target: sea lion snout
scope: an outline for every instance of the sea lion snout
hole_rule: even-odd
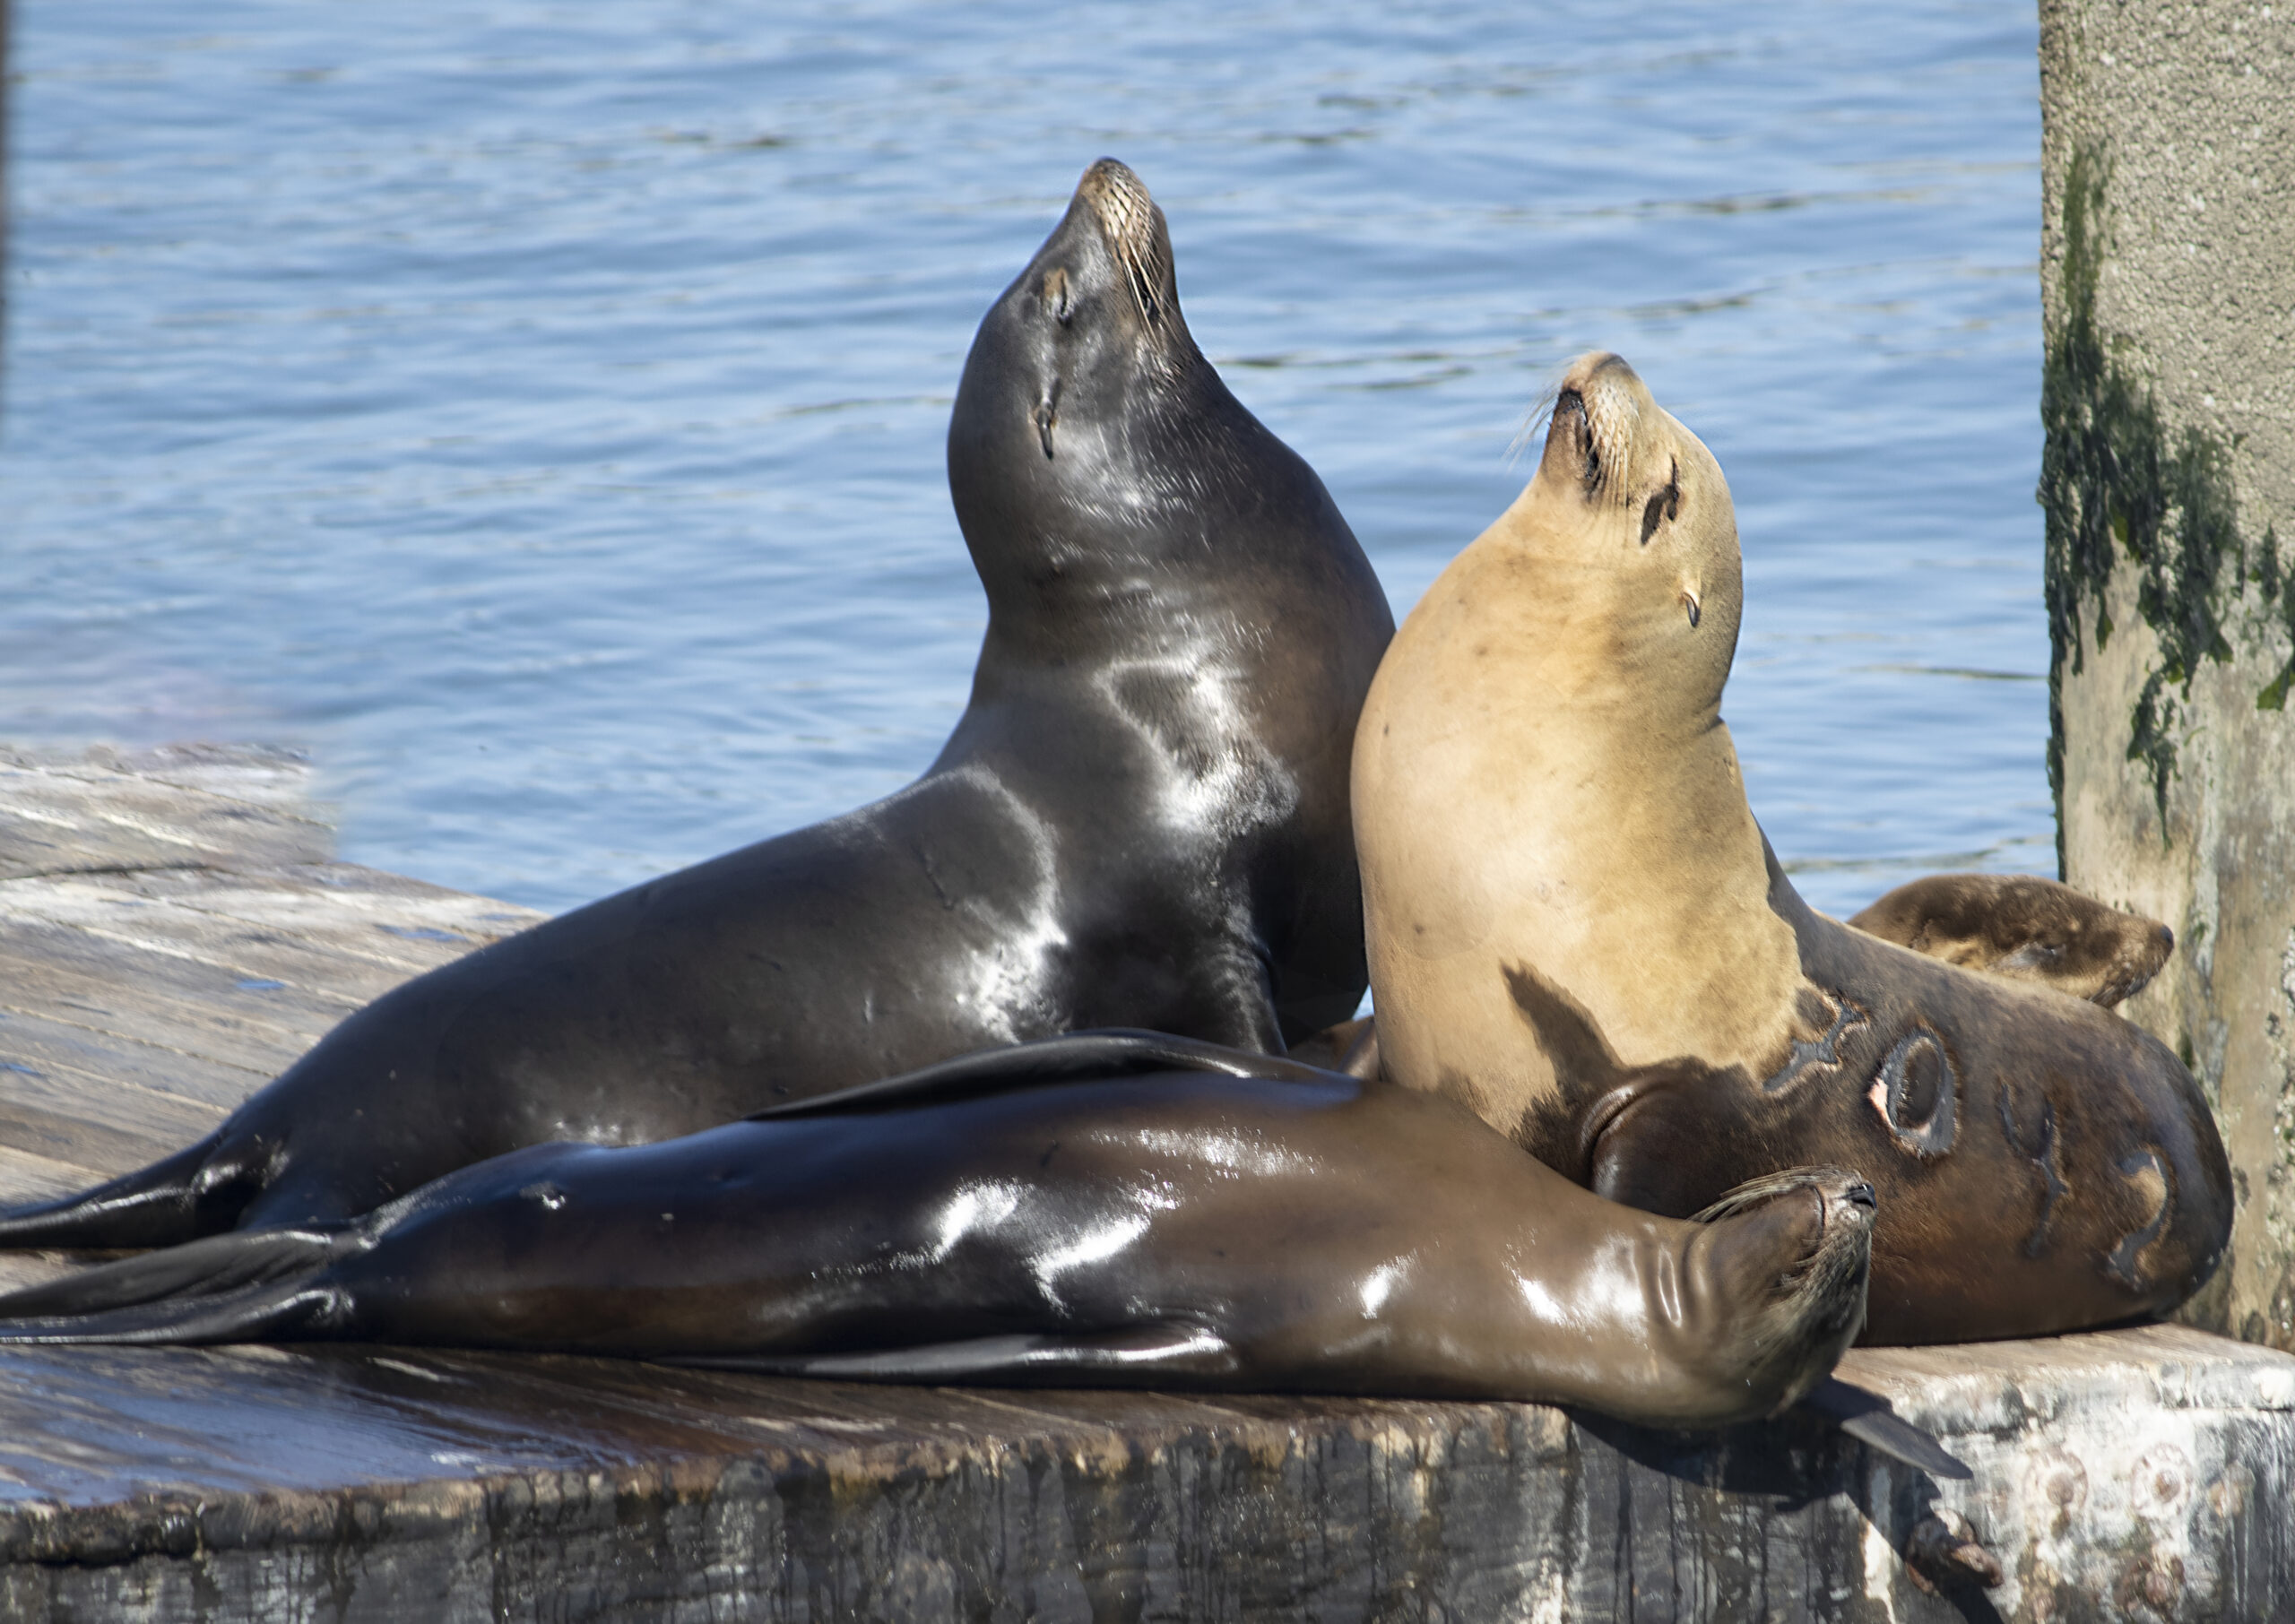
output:
[[[1122,162],[1104,156],[1090,166],[1078,183],[1075,199],[1088,207],[1098,222],[1109,251],[1122,271],[1139,315],[1153,329],[1175,307],[1174,267],[1165,220],[1143,182]]]
[[[1650,393],[1628,363],[1612,352],[1590,352],[1572,361],[1561,383],[1551,419],[1542,471],[1572,479],[1589,499],[1624,506],[1635,499],[1638,476],[1650,461],[1641,445],[1645,418],[1656,410]]]
[[[1827,1372],[1864,1326],[1876,1198],[1872,1184],[1856,1172],[1830,1165],[1788,1169],[1739,1185],[1692,1220],[1711,1227],[1702,1263],[1715,1286],[1712,1301],[1733,1306],[1706,1328],[1714,1370],[1762,1395],[1762,1412],[1774,1413],[1806,1395]]]
[[[1840,1228],[1868,1232],[1879,1202],[1874,1186],[1858,1172],[1831,1166],[1812,1166],[1789,1169],[1746,1181],[1693,1215],[1691,1222],[1711,1224],[1771,1207],[1778,1209],[1773,1217],[1788,1226],[1806,1227],[1812,1253],[1829,1243],[1839,1244]]]

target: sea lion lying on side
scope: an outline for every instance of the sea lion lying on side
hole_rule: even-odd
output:
[[[469,1166],[358,1220],[214,1236],[0,1297],[0,1343],[342,1340],[604,1354],[842,1379],[1327,1392],[1553,1401],[1660,1426],[1713,1427],[1773,1414],[1817,1387],[1862,1323],[1873,1209],[1870,1188],[1837,1169],[1796,1169],[1750,1182],[1686,1223],[1617,1205],[1565,1181],[1448,1100],[1254,1054],[1148,1033],[1091,1033],[990,1051],[663,1144],[619,1150],[557,1143]],[[1948,1473],[1958,1467],[1901,1421],[1882,1437],[1835,1393],[1827,1407],[1859,1435]]]

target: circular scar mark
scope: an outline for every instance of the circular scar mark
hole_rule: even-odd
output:
[[[1884,1059],[1867,1095],[1898,1146],[1925,1160],[1938,1159],[1951,1153],[1956,1135],[1957,1079],[1941,1039],[1927,1029],[1917,1029],[1895,1043]]]

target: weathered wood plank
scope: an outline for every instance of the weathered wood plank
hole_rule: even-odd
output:
[[[1,933],[29,923],[80,932],[102,943],[173,958],[224,972],[236,981],[262,979],[324,989],[329,999],[369,1002],[411,975],[452,960],[477,945],[472,939],[437,929],[423,931],[365,921],[346,929],[339,923],[322,933],[124,893],[88,879],[37,879],[9,882],[0,901],[10,920]]]
[[[34,1014],[0,1009],[0,1098],[38,1098],[37,1082],[46,1075],[97,1079],[89,1089],[119,1096],[122,1110],[135,1111],[143,1094],[167,1097],[152,1108],[163,1115],[172,1112],[178,1101],[212,1110],[228,1110],[273,1075],[268,1068],[234,1065]]]
[[[86,1188],[96,1177],[91,1169],[13,1146],[0,1145],[0,1180],[4,1180],[12,1200],[43,1200]]]
[[[361,1002],[322,989],[248,976],[31,921],[11,920],[0,925],[0,1009],[35,1014],[231,1064],[278,1071]]]
[[[162,1125],[138,1123],[110,1103],[94,1104],[63,1096],[53,1106],[35,1103],[20,1095],[0,1102],[0,1145],[66,1162],[106,1179],[132,1170],[186,1145],[222,1119],[220,1111],[201,1120],[188,1132],[167,1132]],[[0,1196],[0,1200],[16,1199],[13,1191]]]
[[[286,933],[299,941],[360,956],[373,956],[425,970],[541,920],[546,914],[498,901],[455,893],[349,864],[333,863],[267,870],[169,871],[105,877],[93,884],[108,894],[135,896]],[[0,882],[0,911],[8,911],[20,887],[51,883],[44,881]]]
[[[302,820],[325,823],[328,820],[313,808],[308,758],[301,752],[277,747],[197,742],[126,750],[101,744],[82,750],[40,749],[0,746],[0,764],[86,780],[109,788],[123,778],[199,790],[220,798],[272,808]]]
[[[99,777],[0,762],[0,877],[117,869],[212,867],[240,863],[271,866],[322,860],[332,854],[331,834],[323,824],[253,802],[228,799],[205,790],[120,774]]]
[[[1535,1407],[1307,1398],[1193,1401],[1148,1394],[987,1394],[779,1382],[605,1361],[390,1350],[28,1350],[0,1356],[0,1602],[36,1617],[65,1600],[164,1618],[203,1587],[212,1617],[340,1608],[342,1618],[643,1618],[1183,1617],[1264,1620],[1387,1617],[1951,1619],[1991,1613],[1919,1594],[1895,1556],[1916,1518],[1936,1503],[1991,1521],[2015,1576],[1990,1603],[2008,1618],[2146,1616],[2110,1603],[2129,1596],[2161,1618],[2273,1619],[2286,1602],[2283,1517],[2257,1508],[2289,1487],[2287,1361],[2159,1329],[2034,1344],[1859,1357],[1858,1370],[1971,1456],[2001,1456],[1967,1489],[1934,1485],[1797,1421],[1704,1438],[1650,1432]],[[1976,1408],[1926,1386],[1940,1378],[1988,1395]],[[2279,1430],[2259,1436],[2221,1406],[2227,1398]],[[2088,1539],[2066,1524],[2066,1509],[2112,1537]]]

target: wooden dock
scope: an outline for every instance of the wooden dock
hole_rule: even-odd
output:
[[[0,1353],[0,1620],[2285,1620],[2295,1617],[2295,1359],[2172,1326],[2031,1343],[1854,1353],[1843,1370],[1944,1437],[1976,1475],[1940,1485],[1804,1420],[1704,1436],[1657,1433],[1541,1406],[883,1387],[715,1376],[623,1362],[380,1349],[54,1350]],[[528,911],[335,862],[295,762],[257,752],[189,749],[69,759],[0,752],[0,1201],[63,1191],[136,1166],[193,1138],[352,1008],[405,978],[534,919]],[[2005,1570],[1998,1587],[1926,1590],[1904,1562],[1940,1507],[1964,1516]],[[47,1277],[67,1260],[0,1254],[0,1283]]]

